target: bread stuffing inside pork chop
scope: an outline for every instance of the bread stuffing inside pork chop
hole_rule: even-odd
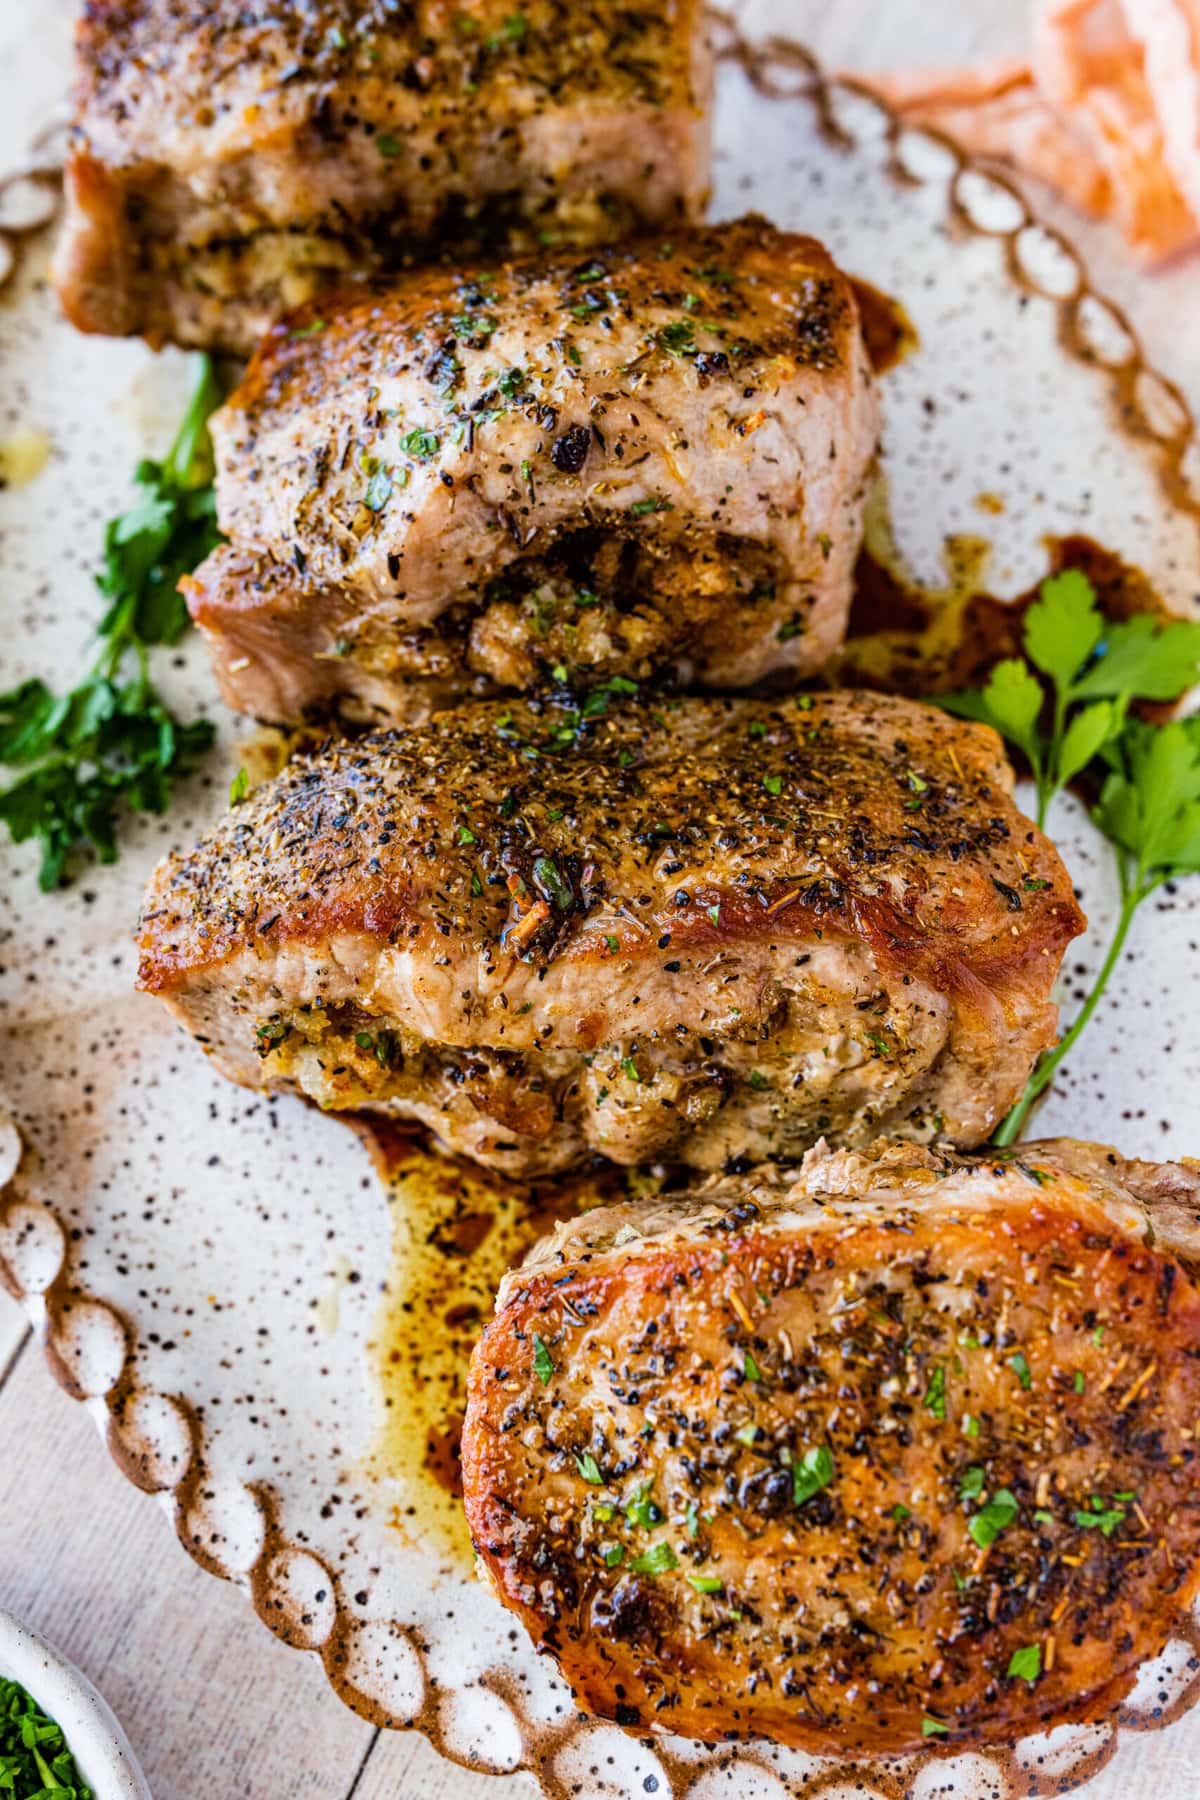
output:
[[[294,1087],[328,1108],[368,1108],[427,1123],[448,1146],[514,1175],[563,1170],[598,1153],[624,1165],[662,1159],[708,1168],[799,1154],[824,1132],[861,1144],[881,1132],[980,1143],[1013,1102],[1057,1024],[1050,993],[1065,946],[1083,924],[1056,849],[1011,803],[1012,774],[994,732],[909,701],[849,691],[775,701],[631,700],[597,689],[582,704],[479,702],[415,728],[340,742],[295,760],[186,853],[161,864],[144,899],[139,984],[162,997],[229,1075],[256,1088]]]
[[[767,679],[788,683],[821,667],[843,639],[879,422],[853,288],[818,244],[752,218],[577,256],[558,253],[460,274],[422,270],[373,297],[331,302],[279,324],[214,424],[220,524],[230,538],[186,584],[192,614],[208,639],[224,698],[239,711],[283,723],[329,708],[368,722],[417,722],[457,698],[572,683],[669,677],[680,684],[734,689]]]
[[[473,1357],[463,1452],[464,1501],[475,1547],[497,1593],[557,1661],[583,1706],[636,1731],[663,1730],[711,1741],[756,1736],[838,1756],[997,1742],[1112,1710],[1188,1608],[1200,1567],[1196,1424],[1200,1402],[1200,1179],[1193,1168],[1129,1163],[1101,1148],[1061,1140],[965,1157],[894,1143],[859,1153],[813,1150],[799,1174],[770,1168],[675,1195],[597,1209],[559,1227],[502,1286],[496,1314]]]
[[[483,238],[500,246],[608,242],[639,228],[671,231],[698,215],[708,185],[711,66],[702,8],[692,0],[646,7],[596,0],[350,0],[90,0],[78,29],[75,125],[66,170],[66,218],[54,270],[64,307],[80,329],[247,352],[279,313],[326,290]]]

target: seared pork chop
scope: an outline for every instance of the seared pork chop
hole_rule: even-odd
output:
[[[926,1743],[1012,1741],[1026,1731],[1111,1711],[1194,1595],[1200,1563],[1196,1422],[1200,1412],[1200,1290],[1185,1260],[1200,1252],[1200,1178],[1193,1168],[1131,1164],[1098,1147],[1061,1140],[966,1158],[895,1143],[859,1153],[813,1150],[799,1173],[768,1169],[663,1197],[598,1209],[559,1227],[506,1282],[472,1364],[463,1454],[464,1501],[475,1547],[498,1594],[557,1661],[584,1706],[633,1730],[660,1729],[710,1741],[760,1735],[818,1752],[903,1752]]]
[[[232,538],[186,583],[192,614],[209,639],[224,698],[236,709],[281,722],[329,705],[374,721],[416,723],[454,697],[580,680],[669,674],[682,682],[736,688],[772,675],[791,679],[819,667],[843,639],[878,412],[852,288],[818,244],[751,219],[593,254],[543,257],[466,275],[422,270],[379,297],[337,302],[282,323],[267,338],[241,387],[214,421],[220,525]]]
[[[611,241],[637,226],[673,229],[699,213],[707,187],[711,72],[701,7],[693,0],[643,7],[599,0],[412,0],[305,0],[281,7],[264,0],[87,0],[78,32],[75,130],[66,170],[66,218],[54,272],[64,307],[80,329],[248,352],[274,317],[326,288],[422,258],[438,239],[484,237],[512,244]]]
[[[559,1171],[599,1152],[624,1165],[669,1158],[715,1170],[732,1159],[796,1156],[825,1131],[859,1144],[881,1132],[979,1143],[1013,1102],[1057,1022],[1049,995],[1065,945],[1083,923],[1055,847],[1011,804],[1012,774],[993,731],[906,700],[849,691],[770,702],[681,700],[627,704],[599,690],[578,709],[547,702],[476,703],[417,728],[337,743],[296,759],[185,854],[165,860],[150,883],[140,926],[140,986],[160,994],[229,1075],[255,1088],[295,1087],[327,1108],[367,1108],[428,1123],[446,1144],[510,1174]]]

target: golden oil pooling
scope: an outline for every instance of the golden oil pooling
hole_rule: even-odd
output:
[[[0,488],[19,488],[28,485],[41,473],[48,463],[52,446],[49,436],[43,431],[29,427],[20,427],[0,444]]]
[[[626,1184],[619,1170],[588,1172],[533,1184],[509,1181],[468,1162],[437,1153],[413,1134],[384,1122],[360,1120],[386,1184],[392,1231],[391,1259],[383,1297],[367,1347],[377,1407],[377,1424],[364,1472],[396,1493],[388,1518],[404,1537],[469,1568],[474,1560],[462,1511],[459,1451],[470,1353],[491,1312],[501,1278],[554,1222],[605,1201],[625,1197]]]
[[[986,584],[992,549],[986,537],[956,533],[945,538],[941,555],[946,578],[942,585],[923,587],[908,568],[894,538],[886,479],[879,477],[867,504],[847,639],[826,670],[826,678],[839,685],[860,686],[922,698],[981,685],[998,660],[1021,654],[1024,613],[1036,598],[1044,576],[1022,593],[1007,597],[990,592]],[[1171,612],[1146,575],[1092,538],[1076,535],[1046,538],[1047,575],[1077,568],[1091,580],[1101,612],[1118,621],[1142,613],[1168,618]]]

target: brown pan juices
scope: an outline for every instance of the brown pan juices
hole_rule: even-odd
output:
[[[367,1461],[373,1476],[400,1480],[405,1494],[393,1511],[392,1522],[405,1536],[428,1536],[440,1551],[469,1568],[473,1559],[461,1506],[460,1448],[470,1353],[492,1310],[499,1281],[555,1223],[598,1205],[629,1197],[630,1177],[609,1165],[537,1182],[512,1181],[432,1149],[420,1129],[358,1114],[348,1120],[366,1144],[386,1192],[392,1217],[392,1257],[385,1283],[385,1296],[367,1352],[379,1400],[379,1427]]]
[[[1038,597],[1042,579],[1069,569],[1085,574],[1094,587],[1100,612],[1114,623],[1143,613],[1166,619],[1173,616],[1144,573],[1089,536],[1047,537],[1047,569],[1037,582],[1010,599],[989,592],[982,581],[990,549],[983,537],[949,537],[944,550],[950,577],[943,588],[922,588],[902,569],[886,529],[869,529],[857,565],[847,641],[826,672],[835,684],[874,688],[920,699],[981,685],[997,662],[1020,654],[1025,613]]]
[[[895,299],[861,278],[851,275],[850,280],[858,304],[862,335],[873,370],[878,376],[895,366],[917,347],[919,342],[916,330],[903,306]]]

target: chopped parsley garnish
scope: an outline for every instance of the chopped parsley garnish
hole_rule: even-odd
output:
[[[623,1547],[619,1545],[611,1545],[604,1551],[604,1560],[607,1567],[611,1568],[617,1566],[623,1561],[624,1553]]]
[[[245,797],[248,791],[249,783],[248,772],[244,766],[239,768],[231,783],[229,793],[229,807],[236,807]]]
[[[469,845],[476,842],[476,836],[469,826],[464,824],[459,826],[457,830],[457,843],[460,845]]]
[[[587,1482],[594,1485],[603,1485],[603,1479],[597,1463],[591,1451],[576,1455],[575,1459],[578,1470],[583,1479]]]
[[[1009,1678],[1019,1678],[1032,1682],[1037,1679],[1041,1671],[1041,1645],[1034,1644],[1020,1647],[1013,1652],[1008,1665],[1007,1674]]]
[[[290,1026],[284,1021],[277,1019],[255,1026],[256,1049],[259,1056],[264,1059],[286,1040],[290,1033]]]
[[[797,1507],[804,1504],[833,1480],[835,1471],[832,1454],[826,1445],[821,1445],[808,1448],[802,1457],[791,1465],[793,1502]]]
[[[94,1791],[83,1782],[61,1727],[39,1707],[36,1701],[18,1682],[0,1676],[0,1790],[18,1800],[95,1800]]]
[[[908,1520],[912,1515],[911,1509],[907,1505],[898,1502],[891,1508],[891,1516],[894,1522],[901,1524]]]
[[[961,1479],[959,1489],[959,1497],[963,1500],[977,1500],[983,1491],[985,1483],[985,1471],[981,1465],[972,1465],[964,1473]]]
[[[659,329],[655,340],[660,347],[674,355],[681,355],[695,348],[694,341],[695,326],[692,320],[686,319],[671,322]]]
[[[355,1043],[360,1050],[372,1052],[381,1068],[387,1069],[391,1064],[398,1048],[394,1032],[385,1029],[374,1035],[363,1030],[355,1034]]]
[[[668,1572],[678,1567],[678,1559],[670,1544],[660,1541],[630,1560],[628,1567],[631,1573],[657,1576]]]
[[[378,513],[384,509],[393,491],[393,481],[390,471],[380,468],[371,475],[364,493],[363,502],[369,510]]]
[[[611,954],[616,954],[619,948],[619,937],[609,934],[604,934],[604,941],[608,949]]]
[[[1127,1515],[1124,1507],[1116,1505],[1106,1508],[1100,1497],[1093,1495],[1089,1503],[1090,1509],[1078,1509],[1074,1514],[1074,1521],[1077,1527],[1084,1529],[1098,1529],[1106,1538],[1111,1536]],[[1113,1499],[1122,1498],[1115,1495]]]
[[[746,1380],[757,1383],[762,1379],[760,1368],[751,1352],[743,1349],[743,1357],[742,1368]]]
[[[376,147],[380,155],[387,159],[395,158],[400,152],[401,146],[399,141],[392,135],[385,133],[376,135],[375,141]]]
[[[946,1414],[945,1379],[945,1367],[939,1364],[931,1373],[924,1397],[924,1404],[928,1411],[937,1419],[944,1421]]]
[[[686,1578],[697,1592],[711,1594],[720,1592],[724,1586],[721,1576],[697,1574],[688,1574]]]
[[[720,904],[714,904],[707,908],[707,915],[712,924],[716,927],[720,922]]]
[[[688,1537],[694,1540],[698,1534],[699,1524],[697,1502],[689,1497],[685,1510],[685,1525]]]
[[[762,785],[769,794],[776,797],[780,795],[782,788],[782,778],[777,775],[764,775],[762,779]]]
[[[982,1508],[968,1522],[968,1531],[974,1542],[982,1549],[989,1548],[1003,1530],[1007,1528],[1018,1516],[1019,1506],[1013,1494],[1006,1487],[996,1491]]]
[[[666,511],[674,510],[673,503],[665,499],[656,497],[641,500],[634,503],[630,509],[632,516],[636,518]]]
[[[638,1486],[633,1495],[623,1508],[626,1518],[630,1524],[645,1529],[649,1529],[662,1522],[664,1516],[661,1509],[651,1498],[651,1482],[645,1481]]]
[[[535,883],[546,899],[550,901],[561,911],[571,911],[575,905],[574,897],[570,884],[563,876],[555,861],[548,857],[541,857],[534,861],[532,872]]]
[[[498,328],[498,320],[491,315],[484,313],[475,314],[463,313],[452,319],[452,326],[457,336],[479,344],[486,343]]]
[[[549,1350],[542,1338],[535,1334],[534,1341],[533,1370],[538,1380],[544,1385],[548,1384],[555,1371],[555,1365]]]
[[[635,1060],[631,1057],[627,1057],[622,1060],[622,1071],[627,1080],[636,1083],[641,1079]]]
[[[498,389],[505,397],[511,399],[520,394],[527,384],[527,377],[525,371],[518,367],[513,367],[501,374],[497,382]]]
[[[96,632],[103,643],[92,665],[71,692],[57,697],[37,676],[0,695],[0,761],[24,772],[0,793],[0,820],[18,843],[37,838],[43,851],[38,883],[45,892],[60,885],[76,852],[88,847],[102,864],[116,861],[118,819],[122,810],[164,813],[175,782],[210,748],[215,733],[207,720],[181,724],[168,709],[149,679],[149,649],[176,644],[190,621],[177,584],[222,541],[216,525],[209,418],[222,398],[209,358],[202,355],[184,419],[164,462],[142,461],[135,470],[135,502],[105,527],[103,567],[96,584],[108,604]]]
[[[1023,1352],[1018,1351],[1008,1358],[1008,1364],[1017,1376],[1022,1389],[1029,1390],[1032,1386],[1032,1375],[1028,1361]]]
[[[402,450],[407,454],[419,459],[428,459],[435,455],[440,447],[440,440],[437,434],[422,428],[413,428],[400,441]]]
[[[929,1716],[923,1716],[922,1721],[922,1737],[946,1735],[950,1729],[947,1725]]]

